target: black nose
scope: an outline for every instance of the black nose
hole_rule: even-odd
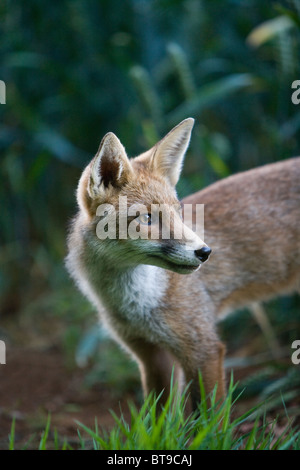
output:
[[[195,254],[199,259],[201,262],[205,262],[208,258],[211,253],[212,250],[207,246],[205,246],[198,250],[195,250]]]

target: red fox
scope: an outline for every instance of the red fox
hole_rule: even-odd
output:
[[[225,391],[223,360],[225,349],[217,334],[217,322],[220,317],[236,309],[257,301],[263,301],[278,295],[300,290],[300,157],[271,164],[226,178],[186,198],[179,203],[175,188],[179,178],[195,119],[189,118],[181,122],[151,149],[135,158],[129,159],[122,144],[112,132],[105,135],[95,156],[81,176],[77,191],[79,211],[73,222],[68,240],[67,268],[81,290],[96,307],[102,319],[116,340],[132,354],[139,366],[144,393],[153,391],[166,397],[170,389],[170,378],[174,367],[176,377],[180,383],[189,383],[193,407],[196,408],[200,398],[198,375],[200,370],[206,392],[210,393],[217,385],[217,398],[223,398]],[[204,205],[205,223],[205,242],[182,218],[182,205],[191,205],[195,216],[197,204]],[[162,237],[165,223],[156,207],[163,207],[167,213],[169,237]],[[156,237],[150,234],[156,228]],[[176,237],[175,231],[182,234]]]

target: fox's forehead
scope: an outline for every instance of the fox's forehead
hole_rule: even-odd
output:
[[[121,196],[126,196],[129,204],[140,203],[148,206],[152,204],[162,204],[177,205],[179,204],[175,189],[171,187],[166,180],[158,175],[147,174],[147,171],[136,171],[134,176],[122,189],[120,193]]]
[[[101,204],[111,204],[117,211],[124,207],[124,201],[128,208],[129,207],[138,204],[145,206],[150,210],[152,205],[168,205],[180,210],[180,204],[177,197],[175,189],[162,177],[149,172],[145,169],[139,168],[135,169],[134,173],[122,188],[114,188],[111,186],[106,190],[104,199],[103,197],[97,198],[93,201],[92,206],[91,213],[95,214],[98,206]]]

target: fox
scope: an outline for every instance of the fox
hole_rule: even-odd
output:
[[[129,158],[122,143],[114,133],[109,132],[103,138],[96,154],[81,175],[76,192],[78,210],[69,230],[67,245],[66,267],[79,289],[97,309],[101,320],[112,336],[138,364],[144,396],[154,392],[164,404],[170,392],[171,375],[181,387],[188,383],[192,409],[196,410],[201,398],[199,379],[201,375],[205,392],[209,395],[215,390],[217,400],[222,400],[226,393],[226,380],[224,366],[226,348],[218,334],[218,323],[225,315],[257,302],[261,303],[278,296],[300,291],[300,156],[265,165],[226,177],[179,201],[176,190],[191,137],[195,119],[187,118],[177,125],[154,146],[137,157]],[[204,208],[205,234],[193,223],[198,204]],[[168,216],[166,222],[156,210],[163,205]],[[164,226],[168,223],[170,235],[162,237]],[[114,236],[107,236],[109,224],[117,226],[112,232]],[[183,209],[186,205],[192,208],[186,220]],[[126,236],[128,227],[136,236]],[[152,228],[157,228],[155,237],[151,237]],[[122,237],[119,229],[122,224],[124,229]],[[99,229],[106,224],[107,232]]]

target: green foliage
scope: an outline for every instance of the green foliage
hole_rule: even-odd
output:
[[[135,405],[130,404],[130,418],[129,423],[122,414],[120,418],[114,413],[115,426],[109,431],[100,428],[96,420],[95,429],[91,429],[82,423],[78,422],[78,443],[75,448],[102,450],[215,450],[271,450],[300,449],[299,433],[291,428],[291,422],[278,432],[276,419],[269,423],[259,406],[252,409],[237,418],[233,418],[236,402],[233,398],[235,386],[231,380],[227,396],[221,404],[215,400],[215,390],[209,400],[206,399],[202,382],[200,377],[200,387],[202,396],[198,411],[190,415],[186,413],[186,404],[188,397],[188,387],[179,398],[177,387],[173,385],[168,399],[162,410],[158,402],[159,398],[151,395],[146,399],[141,408],[137,409]],[[52,449],[72,449],[66,440],[61,441],[56,432],[50,440],[50,416],[49,416],[38,446],[39,450]],[[9,443],[10,450],[14,448],[14,432],[15,422],[13,422]],[[245,432],[241,428],[247,424],[251,423],[249,430]]]
[[[190,115],[196,118],[196,124],[182,179],[177,187],[181,196],[233,172],[293,155],[299,152],[299,142],[296,137],[300,124],[299,110],[291,101],[291,84],[299,72],[299,10],[297,2],[263,2],[252,0],[246,2],[183,0],[170,3],[163,0],[140,1],[64,0],[47,5],[47,16],[43,4],[32,0],[25,2],[8,0],[1,5],[0,51],[2,59],[1,78],[6,83],[7,101],[0,109],[1,186],[0,190],[1,204],[0,291],[2,312],[21,309],[26,292],[31,293],[33,282],[37,289],[47,289],[47,277],[36,259],[42,249],[47,251],[48,264],[61,262],[65,252],[65,239],[68,223],[76,208],[74,194],[80,171],[95,152],[103,134],[110,130],[118,134],[132,156],[154,143],[175,124]]]

